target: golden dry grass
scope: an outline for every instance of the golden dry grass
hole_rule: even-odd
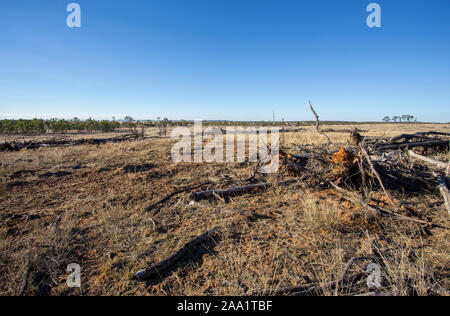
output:
[[[382,254],[384,264],[383,277],[389,290],[396,295],[407,295],[407,289],[413,287],[419,295],[436,294],[447,295],[449,288],[449,232],[445,230],[366,214],[356,201],[348,201],[333,190],[308,191],[297,185],[272,188],[261,194],[249,194],[226,201],[191,202],[187,193],[178,195],[162,205],[156,215],[145,211],[145,207],[180,188],[208,181],[215,183],[211,188],[226,188],[241,183],[253,173],[254,165],[247,163],[191,163],[175,164],[170,160],[171,139],[154,139],[96,146],[88,145],[60,148],[41,148],[36,150],[0,153],[0,214],[2,218],[0,229],[0,295],[15,295],[21,290],[29,256],[31,271],[26,295],[80,295],[80,290],[66,287],[66,264],[73,262],[81,265],[83,295],[241,295],[263,290],[272,293],[282,287],[337,280],[345,264],[351,257],[371,254],[375,251]],[[163,260],[192,238],[215,226],[221,227],[219,233],[213,236],[215,246],[208,249],[196,260],[177,269],[155,284],[139,282],[133,278],[134,273],[150,264]],[[430,192],[419,196],[399,194],[394,197],[406,214],[411,209],[420,217],[448,227],[448,217],[438,192]],[[357,127],[370,131],[362,134],[393,136],[404,132],[434,130],[450,132],[450,125],[369,124]],[[322,136],[312,131],[285,134],[285,147],[295,153],[298,144],[315,146],[326,143]],[[334,142],[345,144],[349,135],[345,133],[328,133]],[[351,294],[324,287],[323,295]],[[372,193],[383,207],[384,196],[380,191]],[[57,231],[53,228],[58,215],[62,218]],[[27,220],[25,216],[36,214],[41,218]],[[265,180],[275,181],[278,175],[271,175]],[[13,219],[9,214],[22,216]],[[71,168],[80,163],[80,169]]]

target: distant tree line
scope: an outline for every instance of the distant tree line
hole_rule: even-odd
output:
[[[36,119],[28,120],[24,119],[10,120],[0,120],[0,133],[5,134],[21,134],[68,133],[99,132],[111,132],[121,128],[127,128],[136,133],[137,128],[152,127],[158,127],[160,130],[160,134],[165,135],[168,127],[185,126],[193,126],[194,120],[170,120],[166,118],[154,120],[141,120],[137,121],[130,116],[126,116],[123,121],[109,120],[93,120],[95,119],[82,120],[75,118],[68,120],[55,118],[46,120],[42,119]],[[313,121],[238,121],[216,120],[206,120],[201,122],[204,127],[211,126],[268,126],[301,127],[312,126],[316,123]],[[410,115],[401,115],[403,116],[384,117],[382,121],[389,122],[412,122],[415,118]],[[327,121],[320,121],[321,125],[344,125],[360,123],[376,123],[374,122]]]
[[[410,123],[413,122],[417,122],[417,118],[414,117],[414,116],[407,114],[406,115],[396,116],[388,117],[390,116],[385,116],[382,120],[385,122],[392,122],[397,123],[397,122],[401,123],[402,122],[406,122]]]
[[[46,120],[40,119],[24,120],[26,119],[10,120],[0,120],[0,133],[7,134],[15,134],[20,133],[29,134],[56,133],[79,132],[110,132],[120,127],[120,122],[104,120],[99,121],[91,119],[85,120],[83,121],[77,118],[71,120],[57,119],[52,119]]]

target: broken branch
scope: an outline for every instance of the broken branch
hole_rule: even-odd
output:
[[[238,195],[254,190],[259,189],[265,189],[269,188],[273,186],[277,186],[292,183],[297,181],[295,178],[275,183],[264,183],[260,184],[248,185],[238,187],[234,187],[224,190],[211,190],[196,192],[191,192],[190,198],[196,201],[207,199],[214,199],[218,196],[222,198],[226,198],[231,196]]]
[[[440,168],[447,168],[448,164],[448,163],[443,162],[427,157],[415,153],[411,150],[409,150],[408,153],[410,156],[423,161],[427,162],[436,166]]]
[[[384,209],[379,209],[371,206],[366,203],[362,197],[362,196],[356,193],[348,191],[331,182],[329,183],[338,191],[359,201],[362,206],[368,210],[379,214],[382,215],[392,216],[402,220],[409,221],[421,224],[424,224],[445,229],[449,229],[448,228],[443,226],[431,223],[421,220],[394,213],[394,212],[389,211]]]
[[[206,182],[199,185],[188,187],[178,190],[168,195],[162,199],[148,206],[145,210],[148,211],[152,210],[155,207],[165,202],[174,196],[181,193],[199,188],[203,186],[212,183],[209,181]],[[158,212],[157,210],[153,215],[157,214]]]
[[[327,142],[328,148],[331,143],[332,143],[330,139],[326,133],[321,131],[320,132],[319,125],[320,125],[319,121],[319,117],[318,115],[312,106],[310,101],[308,101],[308,102],[310,109],[314,116],[315,117],[316,125],[315,127],[317,132],[322,135],[327,139]]]
[[[376,170],[369,155],[363,146],[360,143],[360,149],[363,154],[365,157],[372,171],[376,177],[380,185],[388,199],[390,203],[394,206],[396,206],[395,205],[390,195],[387,190],[386,190],[382,180],[379,174]]]

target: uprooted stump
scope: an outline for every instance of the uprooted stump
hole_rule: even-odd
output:
[[[280,172],[291,176],[295,176],[299,178],[302,185],[308,188],[312,188],[319,187],[326,184],[331,181],[344,182],[350,182],[357,184],[360,180],[358,166],[358,155],[351,150],[341,147],[340,151],[330,154],[323,152],[304,153],[297,155],[280,152]]]

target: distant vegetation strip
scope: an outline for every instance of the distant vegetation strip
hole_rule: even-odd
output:
[[[35,119],[29,120],[25,119],[9,120],[0,120],[0,133],[5,134],[39,134],[46,133],[93,132],[112,132],[119,128],[156,127],[163,125],[167,126],[189,126],[193,125],[194,121],[182,120],[163,120],[153,121],[149,120],[145,121],[136,121],[131,118],[123,121],[109,120],[93,120],[95,119],[82,120],[75,118],[71,120],[59,119]],[[312,121],[232,121],[218,120],[206,120],[202,122],[203,126],[269,126],[292,127],[301,127],[312,126],[316,123]],[[344,125],[367,124],[380,124],[380,122],[333,121],[321,121],[321,125]],[[409,122],[410,124],[417,122]]]
[[[0,120],[0,132],[4,134],[24,133],[29,134],[56,133],[79,132],[92,132],[96,131],[107,132],[113,131],[121,126],[119,122],[103,120],[99,121],[93,120],[91,119],[83,121],[76,119],[72,120],[54,119],[47,120],[39,119],[27,120],[19,119],[17,120]]]

